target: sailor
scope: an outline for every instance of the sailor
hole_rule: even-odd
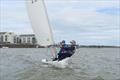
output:
[[[70,45],[68,46],[65,42],[65,40],[63,40],[60,44],[60,50],[58,54],[58,57],[53,60],[54,61],[58,60],[59,61],[64,59],[68,57],[71,57],[75,52],[76,47],[76,43],[75,40],[70,41]]]
[[[66,54],[68,49],[68,45],[66,43],[64,39],[60,44],[60,50],[58,54],[58,60],[61,60],[67,57],[64,55]]]
[[[76,42],[77,41],[74,40],[70,41],[70,47],[68,47],[68,57],[70,57],[75,53],[76,47]]]
[[[65,56],[63,55],[68,52],[67,51],[68,46],[65,42],[65,40],[62,40],[62,42],[60,42],[60,50],[58,54],[57,53],[58,57],[53,59],[53,61],[60,60],[64,59]]]
[[[69,45],[64,45],[62,49],[64,49],[62,51],[64,52],[61,52],[57,55],[59,55],[58,58],[59,61],[72,56],[75,52],[76,48],[76,42],[77,41],[74,40],[70,41],[70,45],[68,46]]]

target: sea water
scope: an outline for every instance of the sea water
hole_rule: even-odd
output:
[[[49,49],[41,48],[14,48],[2,49],[1,47],[0,52],[0,80],[120,80],[120,48],[79,48],[71,59],[72,61],[72,62],[69,68],[62,69],[56,68],[49,66],[45,66],[45,65],[41,63],[41,59],[48,58],[52,57],[51,53]]]

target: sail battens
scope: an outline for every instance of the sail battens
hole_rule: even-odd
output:
[[[50,26],[47,13],[45,5],[43,0],[34,0],[36,1],[32,0],[27,0],[27,7],[28,13],[31,23],[32,27],[37,39],[37,43],[40,45],[45,46],[49,45],[54,44],[52,31]]]

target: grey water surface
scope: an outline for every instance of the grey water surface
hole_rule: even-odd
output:
[[[41,63],[41,59],[46,58],[50,58],[51,54],[50,55],[50,50],[43,48],[14,48],[2,49],[1,47],[0,52],[0,80],[120,80],[120,48],[82,48],[78,49],[72,58],[72,62],[69,68],[61,69],[56,68],[48,66],[45,65]]]

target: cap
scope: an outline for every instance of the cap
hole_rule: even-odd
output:
[[[71,41],[70,42],[70,43],[75,44],[77,43],[75,42],[77,41],[73,40]]]

